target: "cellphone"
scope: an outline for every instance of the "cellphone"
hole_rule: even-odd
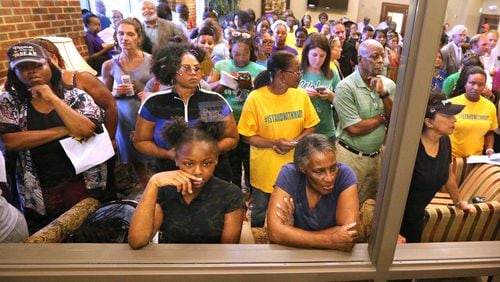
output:
[[[238,79],[244,80],[246,81],[251,79],[251,74],[249,72],[245,71],[240,71],[242,72],[237,72],[238,76]]]
[[[326,90],[326,87],[318,87],[314,89],[318,92],[321,92]]]
[[[295,145],[298,144],[298,141],[289,141],[290,143]]]

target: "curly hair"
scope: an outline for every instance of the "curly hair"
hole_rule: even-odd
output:
[[[166,125],[161,132],[161,136],[178,152],[182,145],[195,141],[202,141],[213,144],[218,154],[217,143],[223,137],[225,128],[225,121],[208,122],[198,119],[195,124],[191,126],[185,121],[183,117],[175,116],[172,122]]]
[[[169,42],[164,46],[154,52],[151,67],[151,71],[158,80],[163,84],[168,85],[172,85],[175,81],[175,77],[181,63],[181,59],[184,54],[189,53],[193,55],[200,63],[204,60],[206,54],[204,50],[194,45],[182,42],[183,43],[179,43]]]
[[[335,153],[336,152],[334,144],[324,135],[320,134],[311,134],[301,139],[295,147],[295,150],[293,160],[294,164],[297,169],[307,166],[309,162],[309,156],[314,152],[321,152],[319,153],[331,152]]]

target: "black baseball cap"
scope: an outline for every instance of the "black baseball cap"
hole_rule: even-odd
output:
[[[20,43],[12,46],[7,50],[7,56],[9,63],[10,68],[13,69],[19,64],[25,62],[32,62],[45,64],[50,58],[50,53],[42,47],[36,44],[30,43]]]
[[[427,108],[425,117],[430,118],[434,117],[435,113],[439,113],[445,115],[451,116],[455,115],[459,113],[463,110],[465,106],[464,105],[460,105],[454,104],[449,100],[442,100],[440,103],[428,105]]]

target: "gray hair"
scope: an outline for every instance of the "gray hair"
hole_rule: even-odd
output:
[[[284,26],[286,30],[287,35],[289,32],[289,28],[286,23],[282,20],[278,20],[274,22],[271,26],[272,27],[270,27],[273,33],[273,35],[275,34],[278,27],[280,26]]]
[[[294,158],[294,164],[297,169],[307,166],[309,160],[309,156],[314,152],[331,152],[335,153],[335,147],[333,143],[324,135],[320,134],[311,134],[301,139],[295,147]]]
[[[365,58],[369,56],[370,56],[370,51],[371,47],[375,45],[381,45],[379,46],[383,48],[383,47],[379,42],[374,39],[369,39],[364,41],[360,44],[360,45],[358,49],[358,57],[362,57]]]
[[[467,28],[463,25],[455,25],[450,31],[449,33],[450,35],[451,36],[460,34],[464,32],[467,33]]]
[[[154,6],[156,10],[158,5],[159,4],[157,0],[142,0],[141,2],[140,0],[140,4],[142,7],[145,2],[152,3]]]

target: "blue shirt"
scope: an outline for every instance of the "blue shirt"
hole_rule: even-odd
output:
[[[336,226],[336,207],[338,198],[342,192],[352,185],[358,183],[353,170],[348,166],[338,162],[338,172],[332,193],[322,196],[314,209],[310,209],[306,193],[306,175],[296,168],[293,163],[288,163],[282,167],[275,184],[278,187],[282,189],[292,197],[295,204],[294,222],[294,226],[301,229],[311,231],[322,230],[327,228]]]
[[[156,145],[167,150],[173,146],[164,139],[161,133],[166,126],[173,121],[173,117],[178,116],[183,117],[188,124],[193,125],[200,118],[206,121],[221,121],[232,113],[232,109],[225,99],[220,94],[200,89],[196,90],[194,94],[190,97],[186,103],[171,89],[151,94],[144,102],[139,109],[139,114],[142,118],[155,123],[154,133],[153,138]]]

